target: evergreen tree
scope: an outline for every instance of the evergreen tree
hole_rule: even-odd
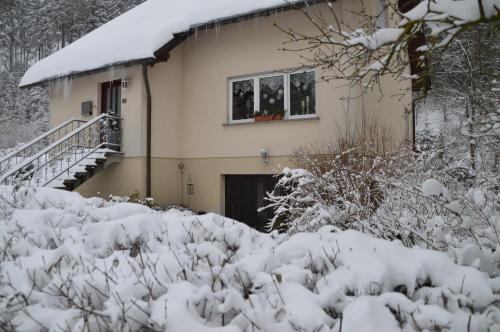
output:
[[[0,149],[11,147],[19,142],[27,141],[47,129],[48,99],[47,91],[43,88],[35,88],[27,90],[18,89],[18,84],[22,76],[29,66],[62,48],[140,3],[145,0],[19,0],[1,0],[0,5]]]

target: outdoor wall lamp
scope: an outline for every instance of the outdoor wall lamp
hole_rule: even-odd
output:
[[[262,148],[260,152],[261,158],[262,163],[266,165],[270,164],[269,163],[269,157],[268,150],[264,148]]]
[[[130,83],[130,79],[123,79],[121,83],[122,85],[122,89],[126,89],[124,90],[128,89]]]
[[[194,184],[192,180],[191,175],[189,175],[189,177],[187,181],[187,192],[188,196],[193,196],[195,193],[195,189]]]

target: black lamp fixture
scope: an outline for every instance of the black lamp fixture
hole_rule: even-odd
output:
[[[121,81],[122,89],[126,90],[127,89],[128,89],[130,83],[130,79],[126,78]]]
[[[268,149],[264,148],[262,148],[260,152],[260,154],[261,160],[264,165],[268,165],[269,163],[269,153]]]
[[[193,196],[195,193],[195,187],[190,174],[187,181],[187,192],[188,196]]]

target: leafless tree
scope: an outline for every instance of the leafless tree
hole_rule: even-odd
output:
[[[441,0],[361,0],[359,8],[348,15],[355,15],[361,26],[352,27],[343,17],[345,11],[337,1],[327,0],[324,12],[315,12],[305,8],[297,8],[308,18],[315,28],[315,33],[306,33],[292,29],[281,29],[289,35],[290,40],[285,47],[286,50],[306,52],[303,58],[308,64],[324,69],[323,80],[344,80],[352,84],[360,84],[366,88],[374,88],[382,77],[388,75],[400,80],[414,79],[414,85],[425,88],[435,63],[429,60],[438,60],[456,37],[478,25],[488,26],[493,35],[500,29],[500,1],[470,0],[455,1]],[[411,66],[411,74],[407,69]]]

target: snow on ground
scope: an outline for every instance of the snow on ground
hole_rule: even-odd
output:
[[[446,125],[446,121],[443,114],[443,104],[438,102],[435,97],[431,95],[424,99],[419,102],[417,106],[418,108],[416,125],[416,129],[419,133],[423,132],[427,130],[432,134],[437,134],[443,131],[443,130]]]
[[[485,331],[500,331],[500,312],[495,303],[499,300],[500,280],[492,279],[473,268],[455,265],[445,254],[417,248],[408,249],[398,243],[376,239],[354,231],[332,233],[329,227],[317,233],[302,233],[290,236],[283,234],[261,234],[242,224],[215,214],[197,216],[175,210],[157,212],[143,206],[127,203],[110,203],[98,198],[84,199],[75,193],[67,193],[47,188],[29,191],[0,186],[0,329],[26,331],[264,331]]]

